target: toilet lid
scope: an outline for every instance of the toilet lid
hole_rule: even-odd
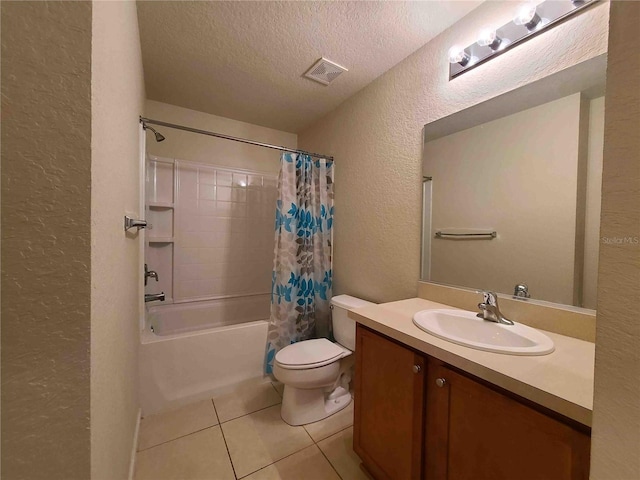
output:
[[[330,363],[331,360],[337,359],[345,355],[345,350],[341,347],[324,338],[302,341],[285,347],[276,354],[275,360],[283,366],[309,366],[320,363],[325,364]]]

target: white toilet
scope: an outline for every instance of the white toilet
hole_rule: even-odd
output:
[[[352,401],[348,386],[351,379],[351,369],[354,363],[352,354],[355,349],[355,322],[348,317],[348,310],[374,304],[363,300],[346,295],[339,295],[331,299],[333,332],[336,344],[324,338],[302,341],[288,346],[279,351],[275,357],[273,373],[276,378],[285,385],[281,412],[282,419],[290,425],[302,425],[318,421],[331,415],[346,407]]]

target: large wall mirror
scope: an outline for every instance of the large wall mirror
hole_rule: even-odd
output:
[[[595,310],[596,302],[603,142],[606,59],[603,55],[427,125],[424,129],[423,172],[423,205],[422,280],[461,287],[487,290]]]

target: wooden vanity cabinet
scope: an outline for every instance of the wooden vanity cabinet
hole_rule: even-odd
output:
[[[587,480],[589,475],[590,436],[587,428],[542,412],[540,407],[533,406],[491,385],[458,371],[435,359],[415,351],[397,342],[358,325],[356,347],[354,450],[360,457],[366,470],[376,479],[479,480]]]
[[[356,374],[354,378],[354,450],[362,460],[367,471],[378,480],[402,480],[422,478],[422,451],[424,443],[424,401],[426,361],[424,356],[367,329],[358,324],[356,338]]]
[[[520,480],[535,479],[564,480],[589,480],[590,437],[587,433],[567,424],[465,375],[459,373],[431,358],[428,365],[427,384],[425,462],[425,479]]]

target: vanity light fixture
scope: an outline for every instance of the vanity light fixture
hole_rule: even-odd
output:
[[[453,46],[449,51],[449,62],[452,64],[458,64],[464,67],[468,65],[471,59],[470,55],[462,48],[457,46]]]
[[[541,17],[537,14],[537,7],[534,5],[527,5],[520,8],[519,12],[513,20],[513,24],[520,26],[525,26],[530,32],[535,30],[541,25],[542,21]]]
[[[492,51],[496,51],[502,43],[502,37],[498,36],[496,30],[490,29],[485,29],[480,32],[478,37],[477,44],[480,46],[488,46]]]
[[[529,3],[520,6],[512,20],[498,29],[491,28],[481,31],[476,42],[466,48],[452,47],[449,51],[449,76],[450,80],[467,71],[478,66],[500,54],[559,23],[567,18],[599,1],[597,0],[547,0],[539,4]]]

